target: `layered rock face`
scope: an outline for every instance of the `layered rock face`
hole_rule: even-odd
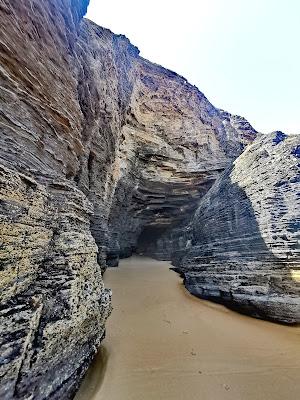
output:
[[[257,317],[289,323],[300,322],[300,238],[299,234],[300,222],[300,192],[299,135],[287,136],[279,132],[261,136],[219,177],[214,185],[201,201],[189,228],[185,249],[175,256],[175,263],[184,276],[186,288],[197,296],[221,302]]]
[[[140,57],[138,50],[123,35],[117,35],[86,20],[81,23],[79,37],[76,44],[76,53],[79,59],[78,90],[80,105],[85,121],[82,138],[84,149],[80,159],[80,165],[74,179],[78,186],[88,197],[94,205],[94,215],[92,219],[92,232],[99,249],[98,259],[101,265],[116,265],[119,257],[131,255],[138,246],[138,238],[144,230],[154,230],[156,235],[170,229],[183,221],[194,212],[200,199],[227,165],[240,154],[245,146],[254,139],[256,132],[246,120],[214,108],[202,93],[180,76]]]
[[[245,145],[254,139],[256,132],[249,124],[240,120],[240,124],[233,125],[221,111],[213,107],[202,93],[183,78],[161,67],[139,58],[135,61],[135,80],[125,123],[122,127],[119,154],[119,179],[109,221],[109,229],[117,236],[121,255],[130,255],[133,249],[145,253],[145,249],[137,240],[139,235],[150,237],[146,232],[152,232],[155,238],[164,232],[172,230],[188,218],[195,210],[199,200],[207,191],[220,173],[235,158],[240,154]],[[170,257],[166,252],[162,257]]]
[[[219,176],[258,134],[247,121],[212,106],[205,96],[182,77],[140,57],[138,49],[125,38],[82,18],[89,1],[70,0],[16,1],[1,0],[0,5],[0,130],[1,247],[0,252],[1,334],[0,397],[4,399],[69,399],[104,336],[106,319],[110,312],[110,291],[103,287],[101,271],[134,251],[166,259],[175,257],[186,276],[198,280],[200,260],[196,261],[197,246],[203,239],[203,246],[210,246],[205,234],[196,234],[201,218],[210,218],[215,213],[207,207],[203,208],[207,216],[196,210],[203,196],[216,205],[216,215],[221,213],[216,202],[225,195],[215,188],[221,185]],[[288,186],[279,186],[283,204],[296,204],[297,196],[292,190],[297,182],[291,182]],[[286,273],[279,291],[289,290],[288,299],[296,299],[293,282]],[[222,233],[228,221],[242,216],[233,212],[219,218],[223,225],[219,228]],[[293,300],[284,308],[277,302],[282,314],[281,319],[288,321]],[[246,243],[246,237],[234,251],[234,244],[226,250],[215,250],[230,256]],[[295,248],[287,245],[290,254],[286,266],[297,260]],[[267,262],[261,264],[261,271],[270,269],[271,259],[266,257],[267,251],[260,250]],[[271,147],[274,154],[293,139],[287,139]],[[214,226],[208,238],[216,244],[218,227]],[[256,293],[250,284],[249,297],[254,298],[264,288],[262,283]],[[256,245],[262,249],[258,233],[247,258]],[[227,271],[226,262],[222,267],[215,262],[221,280],[222,269]],[[242,271],[241,258],[236,262],[236,271]],[[297,266],[293,264],[291,277],[297,277]],[[262,188],[261,203],[269,198]],[[244,168],[238,160],[232,171]],[[262,179],[250,186],[252,191],[262,183]],[[248,150],[249,160],[260,157]],[[227,171],[222,182],[229,188]],[[296,149],[291,159],[295,160],[300,152]],[[281,259],[275,269],[284,269]],[[251,234],[254,238],[255,225],[251,223]],[[266,315],[274,312],[274,307],[267,310]],[[279,233],[286,227],[278,224]],[[255,268],[254,276],[262,277]],[[265,236],[273,232],[264,230]],[[252,280],[250,271],[246,278]],[[263,214],[263,208],[255,212]],[[266,301],[261,308],[269,306]]]
[[[71,397],[90,360],[104,336],[105,321],[110,311],[110,292],[104,289],[101,274],[107,265],[115,265],[119,257],[129,255],[137,246],[139,236],[143,229],[154,229],[155,235],[180,223],[194,211],[198,200],[208,189],[219,174],[255,135],[254,129],[241,119],[233,124],[232,116],[214,108],[200,91],[178,75],[139,57],[139,51],[123,35],[117,35],[88,21],[81,20],[88,1],[66,0],[58,2],[54,0],[9,2],[4,0],[0,4],[1,30],[0,34],[1,120],[0,152],[1,170],[1,323],[1,399],[30,397],[36,399]]]
[[[60,399],[72,394],[104,335],[105,321],[110,311],[110,292],[104,289],[100,268],[96,261],[97,248],[89,230],[89,216],[92,212],[91,204],[83,194],[66,181],[58,180],[51,180],[42,185],[32,178],[1,166],[0,174],[1,196],[1,270],[0,274],[1,290],[0,329],[1,342],[1,382],[0,389],[1,399],[22,398],[49,398]]]
[[[0,42],[0,85],[1,108],[0,125],[1,129],[0,142],[1,244],[0,255],[1,340],[0,399],[66,399],[71,397],[104,335],[106,319],[110,311],[110,292],[104,289],[100,267],[97,261],[97,248],[90,230],[90,218],[93,212],[93,206],[82,191],[77,189],[73,178],[77,173],[84,150],[82,133],[85,122],[78,96],[78,74],[79,64],[75,51],[80,20],[86,9],[87,2],[74,0],[52,1],[23,1],[13,2],[2,0],[0,6],[1,25]]]

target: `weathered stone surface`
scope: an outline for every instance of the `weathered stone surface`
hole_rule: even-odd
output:
[[[1,328],[0,399],[66,399],[71,397],[104,335],[105,321],[110,311],[110,292],[104,289],[100,267],[97,263],[97,248],[90,231],[90,220],[94,208],[83,192],[77,189],[74,181],[84,149],[82,132],[86,122],[79,101],[77,76],[80,65],[75,52],[79,23],[86,9],[87,1],[68,0],[12,1],[1,0],[0,5],[0,130],[0,199],[1,229],[0,270]]]
[[[123,35],[115,35],[110,31],[85,20],[81,26],[75,49],[78,60],[78,90],[79,100],[84,119],[82,141],[84,150],[80,158],[80,165],[74,179],[94,205],[94,215],[92,219],[92,232],[99,249],[99,262],[103,265],[116,265],[119,257],[129,256],[137,247],[138,238],[143,229],[155,229],[156,233],[170,228],[185,220],[196,208],[199,200],[226,166],[241,153],[246,144],[254,139],[256,132],[242,117],[235,117],[213,107],[202,93],[179,75],[141,58],[138,50]]]
[[[160,258],[182,258],[182,272],[192,274],[188,259],[182,257],[182,248],[198,243],[195,234],[199,213],[194,214],[201,200],[221,174],[258,134],[245,119],[213,107],[203,94],[179,75],[141,58],[138,50],[124,35],[117,35],[83,18],[88,0],[22,0],[16,1],[0,0],[0,148],[1,246],[0,251],[1,333],[0,398],[69,399],[103,337],[105,321],[110,311],[110,292],[104,289],[101,274],[106,267],[117,265],[119,257],[130,256],[134,250]],[[297,205],[290,183],[282,195],[283,203]],[[276,135],[276,149],[292,140]],[[293,282],[283,278],[282,290],[294,290]],[[279,300],[275,305],[282,314],[282,319],[286,319],[286,307],[281,304]],[[249,271],[240,287],[254,279]],[[290,260],[296,257],[296,250],[288,246]],[[293,147],[293,161],[299,156],[299,147]],[[298,277],[297,265],[293,265],[291,277]],[[216,229],[225,230],[215,225],[211,233],[212,243]],[[261,242],[257,239],[253,245],[260,251]],[[208,218],[214,211],[204,209]],[[222,275],[224,267],[213,273]],[[278,226],[279,235],[285,224]],[[227,254],[231,256],[233,251],[233,245]],[[263,215],[264,207],[256,212]],[[262,205],[268,197],[261,197]],[[288,298],[296,298],[293,291]],[[217,191],[212,188],[209,197]],[[256,292],[248,296],[254,299]],[[266,301],[261,307],[269,307]],[[250,189],[255,191],[256,183]]]
[[[81,24],[80,33],[76,46],[76,53],[79,61],[78,84],[79,101],[85,122],[82,134],[82,141],[84,145],[84,152],[80,159],[80,165],[75,178],[79,188],[85,193],[94,205],[94,214],[91,221],[92,232],[99,249],[98,259],[102,267],[118,259],[119,249],[116,233],[112,233],[108,225],[109,217],[116,190],[120,177],[121,164],[119,154],[119,149],[122,138],[122,127],[125,123],[134,81],[136,79],[133,67],[139,52],[137,48],[130,44],[129,40],[121,35],[115,35],[109,30],[102,28],[87,20],[83,20]]]
[[[36,174],[56,174],[69,177],[74,176],[79,164],[79,157],[83,150],[81,139],[82,117],[77,92],[77,78],[74,70],[76,62],[74,55],[74,49],[79,22],[86,9],[88,1],[74,0],[15,1],[1,0],[0,7],[1,18],[0,37],[0,55],[1,67],[0,71],[1,97],[1,132],[0,143],[1,151],[0,160],[7,166],[13,165],[21,170],[26,170]]]
[[[232,166],[227,169],[201,201],[190,226],[190,232],[186,242],[186,248],[176,255],[175,264],[184,277],[186,287],[197,296],[222,302],[254,316],[289,323],[300,322],[300,167],[298,154],[300,139],[298,135],[287,136],[279,132],[267,135],[262,135],[239,156]]]
[[[137,246],[137,239],[141,232],[148,229],[156,231],[155,236],[166,230],[172,229],[194,212],[200,199],[211,186],[217,177],[241,152],[245,145],[254,139],[256,132],[250,125],[246,128],[232,125],[225,118],[222,112],[212,106],[202,93],[180,76],[139,57],[135,61],[135,80],[125,123],[122,127],[119,154],[119,177],[109,221],[109,229],[117,235],[121,255],[130,255]]]
[[[19,398],[49,398],[60,399],[62,395],[66,398],[71,394],[104,335],[104,323],[110,311],[110,292],[104,289],[100,268],[96,261],[97,248],[90,232],[89,216],[92,212],[91,204],[82,193],[65,180],[48,180],[42,185],[32,178],[1,166],[0,175],[1,199],[1,253],[0,291],[1,307],[0,311],[1,327],[1,377],[0,394],[1,399]]]

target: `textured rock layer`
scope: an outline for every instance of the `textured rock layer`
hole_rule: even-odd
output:
[[[120,256],[129,256],[137,246],[139,234],[150,227],[157,234],[181,223],[195,210],[198,200],[208,189],[219,174],[242,150],[245,144],[255,136],[255,131],[246,121],[214,108],[200,91],[178,75],[141,58],[138,50],[123,35],[116,35],[82,18],[88,1],[69,0],[13,1],[1,0],[0,5],[0,68],[1,125],[0,148],[1,176],[1,319],[2,357],[0,370],[1,378],[1,398],[69,398],[103,337],[105,320],[110,312],[109,292],[104,289],[100,273],[109,265],[116,265]]]
[[[93,206],[82,191],[78,190],[73,179],[77,172],[84,149],[82,137],[85,124],[78,93],[78,70],[80,65],[75,50],[80,20],[86,9],[87,2],[74,0],[52,1],[18,1],[14,2],[2,0],[0,4],[0,97],[1,101],[0,120],[0,192],[1,236],[0,263],[0,308],[1,330],[0,399],[65,399],[70,398],[105,333],[105,321],[110,311],[110,292],[104,289],[100,267],[97,261],[97,248],[90,230],[90,218],[93,212]]]
[[[260,299],[259,307],[280,320],[293,321],[291,310],[297,311],[297,301],[294,283],[298,273],[296,248],[284,239],[276,239],[276,244],[287,250],[289,259],[282,260],[284,252],[267,249],[270,235],[282,236],[289,223],[296,223],[291,210],[297,206],[297,178],[287,186],[278,184],[278,192],[272,192],[276,221],[270,219],[273,212],[267,211],[267,226],[275,224],[276,229],[265,229],[264,203],[268,204],[269,195],[262,186],[273,168],[253,170],[256,158],[263,159],[258,144],[246,151],[231,170],[232,184],[227,171],[220,182],[220,175],[256,136],[256,132],[246,120],[213,107],[204,95],[182,77],[140,57],[138,49],[122,35],[116,35],[83,18],[88,0],[22,0],[16,1],[0,0],[0,153],[1,245],[0,252],[1,334],[0,396],[4,399],[53,399],[70,398],[104,334],[106,319],[110,311],[110,292],[104,289],[100,271],[136,251],[167,259],[173,255],[194,287],[200,288],[199,265],[216,276],[211,293],[220,291],[219,284],[228,269],[228,257],[232,258],[237,276],[237,286],[244,287],[241,298]],[[229,244],[234,233],[226,234],[226,226],[237,224],[237,218],[250,226],[251,248],[246,255],[251,259],[244,269],[244,249],[249,238],[243,230],[243,239]],[[269,286],[260,280],[272,275],[270,265],[276,258],[275,271],[291,267],[290,281],[286,272],[281,280],[276,272],[273,287],[281,293],[289,292],[288,296],[282,295],[277,302],[273,291],[273,307],[266,300]],[[280,149],[287,149],[293,139],[287,139],[275,146],[262,143],[278,165],[284,158]],[[237,206],[224,216],[220,208],[233,189],[241,200],[242,212]],[[255,191],[262,206],[252,210],[262,224],[256,226],[242,194],[243,189],[252,203]],[[244,175],[247,167],[257,180],[239,191],[239,167]],[[210,260],[215,269],[202,265],[201,241],[204,247],[213,247],[214,253]],[[221,224],[201,233],[202,218],[214,218]],[[279,223],[281,208],[288,207],[287,220]],[[277,176],[298,166],[284,161],[284,168]],[[259,266],[253,262],[255,250],[263,254]],[[295,147],[289,160],[296,160],[300,151]],[[294,224],[294,233],[285,233],[290,240],[299,228]],[[223,284],[232,293],[229,277]],[[215,261],[223,253],[224,264]],[[201,199],[206,195],[199,209],[194,215]],[[223,231],[228,240],[223,243]]]
[[[1,384],[0,389],[1,399],[24,398],[31,395],[35,398],[66,398],[72,393],[104,335],[104,323],[110,311],[110,291],[104,290],[100,268],[96,261],[97,248],[89,230],[89,216],[92,211],[91,205],[84,195],[66,181],[52,180],[42,185],[30,177],[2,167],[0,171],[1,201],[1,269],[0,273],[1,291],[1,307],[0,311],[1,329]]]
[[[199,200],[226,166],[241,153],[246,144],[254,139],[256,132],[244,118],[231,115],[213,107],[202,93],[180,76],[140,57],[138,50],[123,35],[115,35],[111,32],[85,20],[81,26],[75,49],[79,61],[78,72],[78,92],[80,105],[84,118],[82,136],[83,152],[80,156],[80,164],[73,179],[94,205],[94,215],[92,219],[92,232],[99,249],[99,260],[100,264],[115,265],[120,257],[129,255],[138,247],[138,237],[144,229],[152,228],[158,232],[170,229],[185,220],[196,208]]]
[[[197,296],[222,302],[258,317],[290,323],[300,322],[300,209],[299,136],[286,136],[278,132],[261,136],[223,173],[200,203],[190,226],[185,248],[175,256],[175,263],[184,276],[186,288]]]

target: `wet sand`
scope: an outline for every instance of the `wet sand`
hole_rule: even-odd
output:
[[[103,343],[103,347],[92,364],[75,399],[80,400],[258,400],[295,400],[300,398],[300,327],[290,327],[262,321],[238,314],[223,307],[191,296],[185,289],[179,276],[169,269],[170,263],[139,257],[133,257],[120,262],[120,268],[110,269],[105,273],[105,285],[113,289],[113,305],[114,309],[107,326],[107,337]]]

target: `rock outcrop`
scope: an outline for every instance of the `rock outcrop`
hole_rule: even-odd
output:
[[[1,290],[0,328],[1,344],[1,380],[0,391],[1,399],[21,398],[56,399],[66,398],[73,393],[105,333],[105,321],[110,312],[110,292],[104,289],[100,268],[96,260],[97,249],[90,232],[89,216],[92,212],[91,204],[82,193],[65,180],[50,180],[42,185],[30,177],[2,167],[0,171],[1,203],[1,270],[0,274]]]
[[[155,233],[171,228],[184,220],[195,210],[198,201],[225,167],[237,156],[257,132],[248,124],[232,122],[234,117],[213,107],[199,90],[176,74],[141,58],[138,50],[123,35],[116,35],[82,18],[88,2],[75,0],[39,0],[11,2],[4,0],[0,3],[1,119],[0,153],[1,183],[1,319],[1,399],[29,397],[35,399],[71,397],[80,379],[104,335],[106,319],[110,311],[110,292],[104,289],[101,274],[107,265],[116,265],[119,257],[130,255],[137,246],[139,234],[144,230],[154,229]]]
[[[125,121],[121,131],[121,140],[118,158],[119,162],[118,181],[109,220],[109,231],[116,235],[119,244],[121,256],[130,255],[138,246],[138,237],[150,231],[157,237],[162,232],[173,229],[193,214],[201,197],[205,194],[219,175],[242,151],[245,145],[254,139],[256,132],[250,125],[232,125],[222,112],[212,106],[203,94],[180,76],[138,57],[135,62],[135,78],[130,104]]]
[[[122,35],[117,35],[85,19],[81,25],[75,49],[79,60],[78,87],[79,100],[85,123],[82,132],[83,153],[80,157],[80,165],[73,179],[95,206],[91,229],[99,249],[98,259],[101,265],[117,265],[119,257],[129,256],[137,249],[139,236],[145,230],[154,230],[155,234],[170,229],[183,221],[195,211],[199,200],[223,170],[240,154],[245,146],[255,138],[256,132],[246,120],[213,107],[203,94],[179,75],[140,57],[139,50]]]
[[[78,98],[78,73],[79,63],[75,51],[80,21],[86,10],[87,1],[68,0],[56,1],[22,1],[13,2],[2,0],[0,6],[0,95],[1,99],[0,122],[0,191],[1,199],[0,300],[1,338],[0,399],[66,399],[71,397],[105,334],[105,321],[110,311],[110,292],[104,289],[100,267],[97,261],[97,248],[90,230],[90,218],[93,212],[93,206],[84,193],[77,188],[73,178],[78,170],[84,149],[82,138],[82,132],[85,121]]]
[[[262,135],[239,156],[235,162],[219,177],[211,189],[202,199],[189,227],[185,232],[186,238],[185,245],[176,255],[174,262],[184,277],[185,284],[189,291],[199,297],[220,302],[257,317],[288,323],[300,323],[300,190],[299,135],[287,136],[279,132],[267,135]]]
[[[105,334],[105,322],[110,312],[110,291],[104,288],[101,273],[108,266],[116,266],[120,257],[130,256],[134,250],[168,260],[173,254],[188,279],[198,280],[199,262],[195,261],[199,242],[206,234],[196,233],[201,220],[220,213],[217,196],[224,196],[217,188],[223,185],[230,191],[227,171],[220,182],[220,175],[258,134],[245,119],[215,108],[199,90],[177,74],[141,58],[138,50],[124,35],[117,35],[83,18],[89,0],[22,0],[16,1],[0,0],[0,130],[1,247],[0,251],[1,335],[0,396],[4,399],[69,399]],[[280,201],[292,209],[297,204],[296,181],[279,187]],[[293,300],[286,306],[274,299],[274,307],[266,310],[267,318],[278,307],[277,318],[288,322]],[[281,284],[275,279],[282,292],[289,291],[289,296],[280,299],[297,299],[293,283],[286,274]],[[298,276],[296,249],[285,244],[289,254],[288,266],[294,260],[291,276]],[[215,212],[204,206],[206,217],[196,210],[203,196],[216,206]],[[289,138],[271,147],[276,159],[277,150],[294,140]],[[251,283],[247,289],[251,300],[265,288],[255,289]],[[224,254],[231,257],[234,251],[243,252],[229,243]],[[270,269],[271,259],[266,257],[267,251],[262,251],[267,266],[261,261],[261,269]],[[249,169],[255,153],[248,149],[241,159],[249,158]],[[218,227],[214,225],[209,237],[216,244]],[[214,273],[221,278],[226,266],[218,266]],[[243,257],[236,261],[236,270],[242,271]],[[267,201],[266,192],[262,189],[260,204]],[[262,178],[251,186],[252,192],[263,182]],[[274,194],[275,209],[279,210],[281,204]],[[249,256],[255,245],[263,246],[257,235]],[[241,284],[252,279],[250,269]],[[291,160],[298,158],[299,150],[296,146]],[[283,236],[284,222],[275,234]],[[255,224],[251,222],[251,235],[255,235]],[[268,302],[261,303],[261,309],[270,307]],[[263,278],[255,269],[253,277]],[[264,211],[263,207],[253,211],[259,214]],[[232,171],[240,169],[238,160]],[[226,224],[227,215],[219,218]],[[245,246],[246,237],[238,244]],[[241,217],[232,211],[232,218]]]

